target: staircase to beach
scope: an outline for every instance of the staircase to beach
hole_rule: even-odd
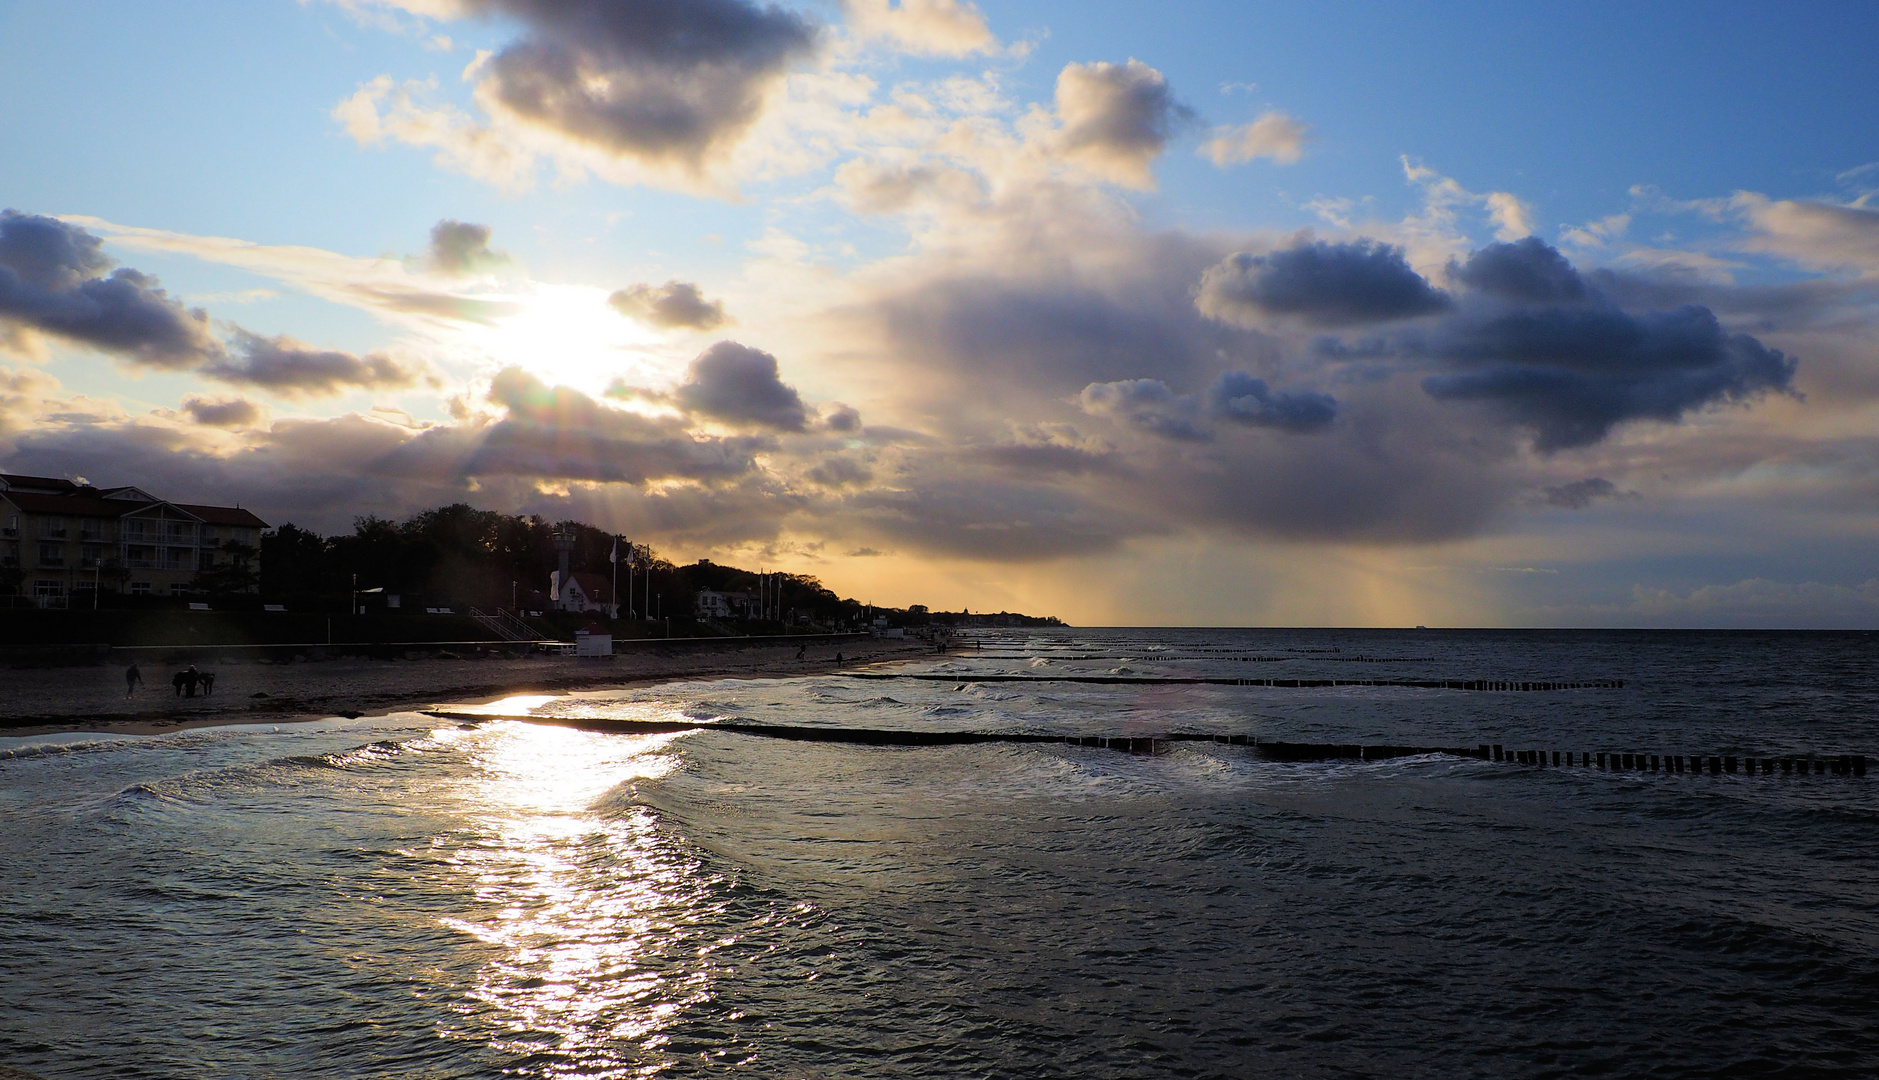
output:
[[[472,618],[489,630],[505,640],[520,642],[524,641],[533,642],[541,639],[541,634],[514,614],[499,608],[493,614],[484,612],[479,609],[472,607],[469,612]]]

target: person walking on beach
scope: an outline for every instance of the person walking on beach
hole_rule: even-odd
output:
[[[193,698],[196,694],[201,677],[196,667],[192,664],[185,671],[185,696]]]
[[[133,662],[125,673],[126,689],[126,698],[130,698],[137,687],[145,683],[139,667]]]
[[[185,683],[188,681],[188,674],[183,671],[178,671],[173,675],[172,682],[176,696],[183,696]]]
[[[206,697],[212,695],[215,679],[214,673],[208,672],[199,672],[197,677],[203,696]]]

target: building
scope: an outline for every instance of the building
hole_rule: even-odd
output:
[[[215,578],[234,591],[256,591],[259,534],[269,526],[251,512],[239,508],[169,502],[136,487],[102,488],[66,479],[0,474],[0,585],[17,581],[17,590],[45,609],[67,607],[76,592],[91,597],[93,589],[132,595],[195,596],[204,578]]]
[[[757,601],[755,595],[745,592],[730,592],[700,588],[695,595],[695,616],[700,619],[748,618],[756,611]]]
[[[585,572],[575,572],[564,575],[557,571],[552,577],[555,610],[573,612],[601,612],[612,618],[617,616],[618,605],[612,601],[612,585],[603,575]]]

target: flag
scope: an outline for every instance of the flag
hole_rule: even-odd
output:
[[[609,559],[610,563],[618,564],[618,551],[619,543],[617,535],[613,540],[613,544]]]

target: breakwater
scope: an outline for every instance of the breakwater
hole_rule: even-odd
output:
[[[647,721],[591,717],[499,716],[433,708],[426,715],[472,724],[504,719],[597,732],[632,735],[663,734],[710,730],[767,739],[887,747],[930,747],[994,744],[1053,744],[1157,756],[1170,752],[1176,743],[1199,742],[1243,748],[1261,759],[1277,762],[1376,761],[1418,756],[1447,756],[1534,767],[1578,767],[1613,772],[1660,772],[1668,774],[1794,776],[1823,775],[1865,777],[1866,755],[1850,754],[1769,757],[1741,755],[1659,754],[1583,751],[1508,750],[1497,744],[1478,744],[1474,747],[1311,743],[1265,740],[1254,736],[1180,732],[1149,736],[1075,735],[1003,732],[889,729],[811,725],[786,725],[739,721]]]
[[[1369,687],[1394,687],[1486,692],[1533,692],[1596,689],[1623,689],[1625,680],[1614,679],[1583,681],[1538,681],[1528,680],[1253,678],[1108,675],[947,674],[848,672],[842,674],[848,678],[883,681],[906,680],[932,682],[954,682],[959,690],[972,683],[1074,683],[1104,685],[1205,685],[1282,688]]]

